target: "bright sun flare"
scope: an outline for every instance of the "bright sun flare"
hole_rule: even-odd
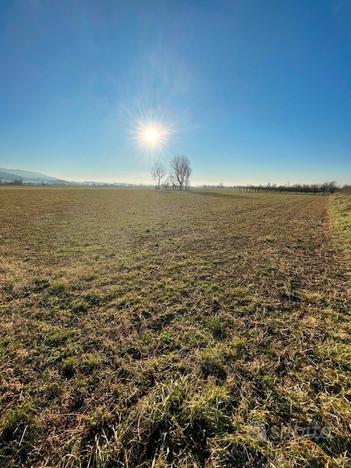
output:
[[[174,136],[178,131],[177,125],[175,122],[171,122],[164,113],[151,110],[147,111],[141,109],[141,110],[135,112],[135,117],[131,113],[130,127],[129,125],[131,139],[136,143],[138,148],[147,151],[148,155],[154,157],[159,156],[168,150]]]
[[[160,144],[162,136],[160,130],[153,126],[152,126],[145,128],[143,132],[142,137],[145,143],[151,147],[154,147]]]
[[[167,145],[169,140],[170,132],[169,128],[165,126],[159,122],[153,121],[140,121],[137,126],[136,138],[140,146],[148,149],[153,152],[162,150]]]

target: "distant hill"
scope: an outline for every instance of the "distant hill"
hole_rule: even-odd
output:
[[[14,181],[19,179],[19,177],[12,173],[6,172],[2,169],[0,169],[0,179],[1,181],[10,182]]]
[[[65,183],[66,181],[56,178],[40,173],[23,170],[17,169],[12,169],[0,168],[0,181],[5,182],[12,182],[16,180],[20,180],[24,183],[43,183],[52,184]]]
[[[141,184],[121,183],[118,182],[110,183],[94,181],[85,181],[81,182],[73,181],[68,181],[49,176],[41,173],[29,171],[18,169],[14,169],[0,168],[0,183],[9,183],[19,181],[24,184],[42,184],[53,185],[60,184],[70,186],[93,186],[102,187],[106,186],[113,187],[122,187],[126,188],[131,187],[143,187],[148,185]]]

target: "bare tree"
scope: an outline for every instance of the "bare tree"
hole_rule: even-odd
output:
[[[153,178],[156,183],[156,188],[159,189],[160,189],[162,180],[165,176],[166,175],[166,171],[164,167],[161,162],[157,161],[156,161],[151,171],[151,174]]]
[[[327,182],[323,184],[322,183],[321,189],[322,193],[334,193],[337,189],[337,185],[335,181],[330,181],[332,182]]]
[[[171,162],[171,166],[173,170],[173,175],[178,184],[178,188],[181,190],[189,188],[191,171],[192,171],[190,164],[190,160],[186,156],[180,155],[179,156],[175,156]]]
[[[171,174],[169,174],[166,178],[163,184],[163,187],[166,189],[172,189],[176,188],[176,183],[173,175]]]

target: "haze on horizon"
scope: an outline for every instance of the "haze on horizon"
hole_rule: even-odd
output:
[[[250,0],[226,1],[106,1],[88,0],[46,2],[42,0],[6,0],[0,3],[0,44],[2,71],[0,78],[0,167],[27,169],[70,180],[151,183],[150,168],[155,159],[161,159],[166,164],[174,154],[184,153],[191,159],[193,170],[192,184],[296,183],[316,183],[335,179],[339,184],[351,182],[351,52],[351,0],[269,1]],[[155,134],[149,123],[157,126],[162,137],[162,145],[154,145]],[[140,145],[140,131],[150,145]]]

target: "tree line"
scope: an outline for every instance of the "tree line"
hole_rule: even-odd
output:
[[[162,188],[166,189],[170,189],[187,190],[190,188],[190,178],[192,170],[189,158],[183,155],[174,156],[170,163],[170,168],[168,172],[165,167],[160,161],[156,161],[153,166],[151,172],[152,177],[155,182],[155,188],[159,190]]]
[[[23,185],[23,179],[16,179],[11,181],[5,180],[2,181],[0,178],[0,185],[8,185],[12,186],[13,185],[17,186],[18,185]]]
[[[303,184],[283,185],[273,184],[269,183],[265,185],[259,184],[261,185],[250,185],[240,186],[236,185],[230,186],[224,186],[222,182],[217,185],[203,185],[202,188],[219,188],[224,189],[229,188],[245,192],[283,192],[312,193],[329,194],[339,192],[351,193],[351,186],[349,185],[338,186],[335,181],[331,181],[320,184]]]
[[[280,185],[268,183],[267,185],[249,185],[245,187],[239,187],[239,190],[255,192],[292,192],[315,193],[335,193],[338,189],[337,185],[335,181],[331,181],[320,184],[302,184],[284,185]]]

